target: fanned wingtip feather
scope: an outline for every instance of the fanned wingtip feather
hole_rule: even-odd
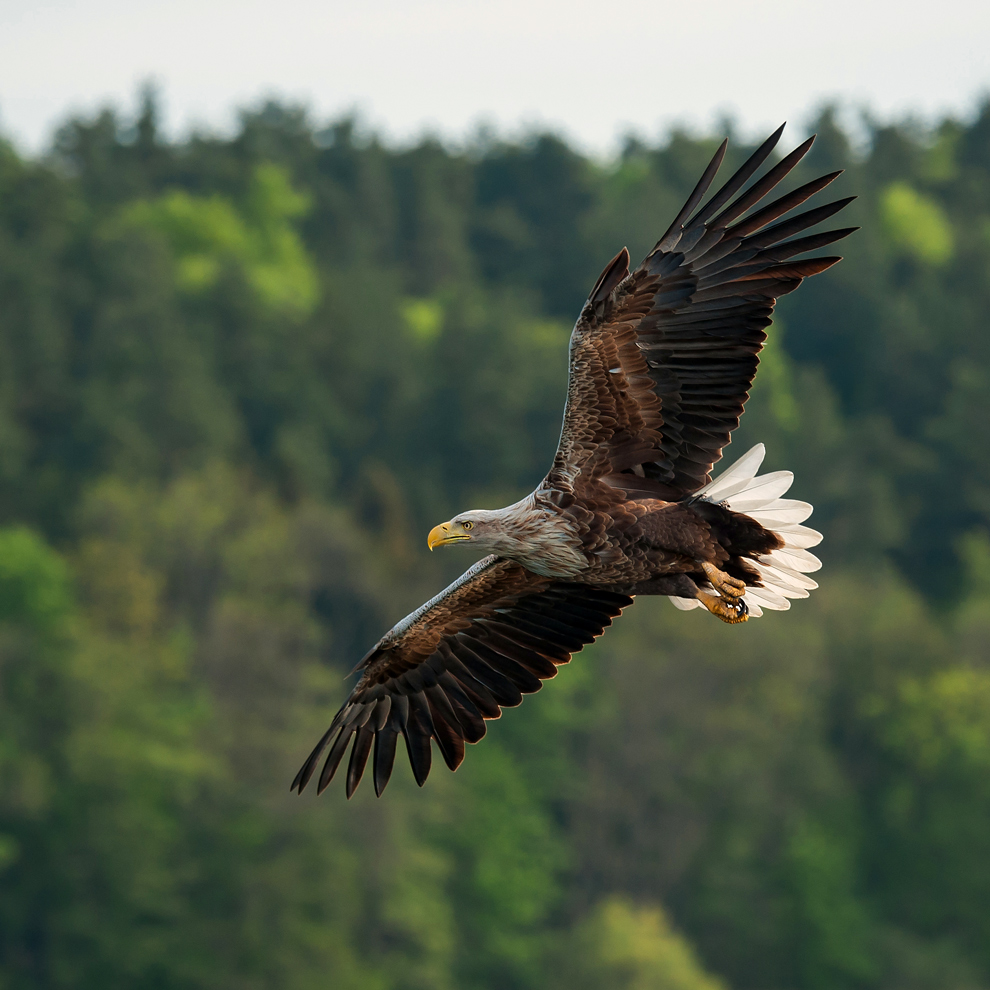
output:
[[[373,762],[373,782],[377,798],[381,796],[391,776],[394,764],[398,734],[391,726],[388,731],[380,731],[375,734]]]
[[[290,792],[294,790],[301,795],[313,774],[323,751],[338,728],[336,716],[330,727],[325,733],[295,776],[290,787]]]
[[[332,780],[335,774],[353,733],[352,726],[344,726],[331,747],[319,779],[317,787],[317,795],[322,794]]]
[[[357,731],[355,740],[352,749],[346,779],[346,799],[350,799],[356,790],[362,778],[375,737],[375,732],[366,724]]]
[[[690,217],[707,192],[724,158],[728,145],[728,137],[721,143],[689,198],[655,247],[653,252],[668,250],[671,245],[667,244],[680,230],[685,221]]]
[[[700,207],[694,216],[685,225],[690,227],[699,222],[707,222],[716,211],[721,209],[762,165],[777,145],[785,127],[786,121],[758,147],[743,164],[710,199],[707,203]]]

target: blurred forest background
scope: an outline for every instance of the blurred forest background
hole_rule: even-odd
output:
[[[807,601],[737,628],[645,598],[539,694],[495,723],[455,776],[439,767],[422,791],[402,768],[382,801],[365,785],[348,805],[340,788],[290,797],[287,785],[348,687],[343,675],[386,628],[470,565],[467,553],[426,553],[427,529],[462,508],[500,506],[528,492],[548,467],[562,417],[568,329],[602,265],[625,243],[640,257],[667,226],[720,140],[673,132],[655,146],[632,139],[612,164],[591,161],[550,133],[513,143],[484,135],[459,150],[434,141],[392,148],[348,118],[320,128],[293,106],[270,104],[243,114],[237,135],[163,139],[150,92],[138,113],[70,120],[38,160],[0,148],[0,988],[560,990],[977,990],[990,984],[990,103],[968,121],[868,125],[868,142],[855,150],[830,109],[817,119],[818,143],[792,181],[844,166],[834,194],[860,196],[841,219],[864,228],[843,244],[847,260],[783,300],[731,458],[763,439],[771,468],[790,467],[824,534],[822,588]],[[752,149],[733,143],[725,175]]]

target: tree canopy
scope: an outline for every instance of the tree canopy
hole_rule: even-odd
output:
[[[0,987],[23,988],[466,990],[590,987],[675,990],[974,990],[990,986],[990,467],[986,410],[990,401],[990,103],[967,121],[868,123],[868,142],[856,151],[830,108],[817,116],[818,142],[792,181],[844,166],[835,196],[855,195],[845,262],[782,301],[731,457],[762,439],[772,468],[791,468],[824,536],[821,590],[790,612],[732,628],[657,600],[642,602],[523,708],[506,713],[457,774],[435,773],[422,791],[399,769],[386,797],[289,796],[291,776],[346,691],[345,673],[386,628],[468,566],[465,554],[426,554],[426,530],[463,508],[500,506],[527,493],[547,469],[561,423],[568,330],[600,268],[625,243],[640,258],[668,225],[722,136],[672,132],[654,144],[631,138],[614,162],[592,161],[549,132],[510,142],[489,135],[458,150],[431,139],[393,147],[348,117],[320,127],[299,108],[273,103],[244,112],[233,136],[162,137],[150,94],[134,119],[111,110],[66,122],[46,154],[33,160],[0,143]],[[743,141],[730,148],[730,168],[753,149]]]

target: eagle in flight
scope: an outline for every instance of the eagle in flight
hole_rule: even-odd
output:
[[[600,275],[572,331],[569,348],[569,381],[560,442],[548,474],[531,494],[504,509],[464,511],[428,533],[429,549],[457,543],[489,553],[437,596],[395,625],[359,662],[360,679],[291,785],[302,793],[329,747],[318,781],[318,792],[330,783],[350,745],[345,794],[352,796],[372,756],[374,788],[380,796],[391,775],[398,740],[401,735],[418,785],[429,775],[433,740],[452,771],[503,708],[516,706],[602,631],[639,595],[664,595],[681,609],[703,608],[726,623],[739,623],[808,595],[821,562],[808,551],[822,536],[801,523],[813,512],[808,503],[782,498],[794,479],[789,471],[757,475],[765,450],[759,444],[713,481],[710,476],[743,412],[776,299],[841,260],[833,255],[794,260],[853,233],[854,227],[797,236],[841,210],[852,197],[782,218],[838,177],[835,171],[758,206],[809,151],[811,137],[743,190],[780,140],[781,126],[712,197],[704,201],[727,149],[724,141],[671,226],[639,266],[630,272],[628,250],[622,249]]]

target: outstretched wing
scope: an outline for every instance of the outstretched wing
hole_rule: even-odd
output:
[[[585,478],[607,478],[615,486],[672,499],[695,491],[710,481],[710,471],[737,426],[754,377],[776,299],[840,260],[837,256],[790,260],[843,238],[858,228],[847,228],[799,237],[794,236],[830,217],[855,197],[842,199],[776,222],[835,179],[838,171],[813,180],[745,217],[805,156],[815,138],[808,139],[733,200],[769,156],[784,129],[780,127],[718,191],[700,207],[724,156],[727,142],[723,142],[686,204],[654,249],[631,275],[625,248],[606,268],[591,294],[571,335],[568,395],[560,444],[546,486],[570,492]]]
[[[538,691],[542,680],[555,676],[557,667],[596,638],[633,599],[629,596],[541,577],[506,559],[490,556],[475,565],[439,595],[396,625],[360,663],[363,675],[291,785],[301,793],[313,775],[325,749],[330,748],[317,784],[320,793],[328,786],[353,739],[345,786],[348,799],[358,787],[373,748],[374,787],[379,797],[391,776],[398,737],[403,736],[415,779],[422,786],[430,771],[432,737],[449,768],[454,771],[464,757],[465,742],[477,742],[486,734],[485,720],[498,718],[502,708],[520,705],[523,694]]]

